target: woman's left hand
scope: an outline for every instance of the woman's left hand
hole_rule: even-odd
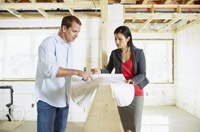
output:
[[[126,83],[133,84],[134,86],[134,81],[130,79],[126,81],[128,82]]]

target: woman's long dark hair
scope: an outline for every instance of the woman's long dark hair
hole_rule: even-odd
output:
[[[114,34],[120,33],[124,35],[126,39],[129,37],[130,37],[130,39],[127,44],[129,48],[130,47],[134,46],[132,42],[132,36],[130,31],[128,27],[126,26],[119,26],[119,27],[115,29]]]

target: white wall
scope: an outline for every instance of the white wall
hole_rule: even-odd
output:
[[[177,36],[177,79],[176,98],[176,102],[177,106],[181,108],[195,116],[200,118],[200,87],[199,83],[200,79],[200,24],[194,26],[193,27],[178,33]]]

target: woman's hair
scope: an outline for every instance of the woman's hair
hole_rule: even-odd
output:
[[[129,47],[134,46],[132,42],[132,36],[130,31],[128,27],[126,26],[119,26],[119,27],[115,29],[114,34],[120,33],[123,34],[126,39],[129,37],[130,37],[130,39],[127,44],[128,46]]]
[[[64,24],[67,28],[67,29],[71,27],[72,26],[72,22],[76,22],[77,24],[81,25],[81,21],[76,17],[74,16],[65,16],[62,20],[61,27],[61,29]]]

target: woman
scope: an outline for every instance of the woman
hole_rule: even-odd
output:
[[[118,49],[113,50],[110,56],[109,62],[106,68],[107,69],[101,69],[101,70],[96,68],[91,70],[92,74],[107,73],[111,73],[114,67],[115,69],[115,73],[118,74],[123,74],[127,81],[127,83],[133,84],[133,85],[135,89],[135,96],[132,102],[129,106],[123,107],[118,107],[118,109],[122,123],[124,130],[124,132],[129,132],[129,130],[133,132],[140,132],[141,128],[142,116],[143,108],[144,96],[143,89],[149,82],[147,78],[146,77],[146,62],[143,50],[138,48],[133,45],[132,40],[132,36],[130,31],[128,27],[124,26],[120,26],[114,31],[115,41],[117,48]]]

